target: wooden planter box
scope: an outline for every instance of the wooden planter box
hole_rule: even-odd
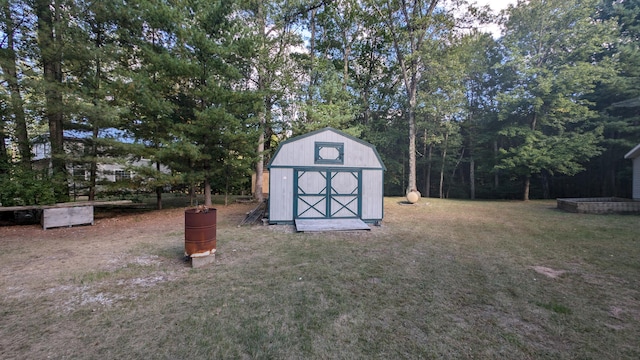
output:
[[[56,227],[66,227],[76,225],[86,225],[88,224],[93,225],[94,221],[94,207],[91,205],[89,206],[58,207],[56,208],[44,208],[42,216],[42,227],[45,229]]]

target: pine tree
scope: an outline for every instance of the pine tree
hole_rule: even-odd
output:
[[[2,16],[4,20],[0,25],[0,33],[4,33],[4,38],[0,46],[0,67],[9,94],[8,109],[7,114],[12,114],[5,119],[5,124],[13,123],[15,131],[15,135],[18,145],[20,164],[27,171],[31,169],[31,146],[28,135],[27,128],[27,124],[21,87],[18,74],[18,61],[16,39],[18,35],[22,32],[18,24],[22,22],[21,18],[27,15],[18,15],[14,8],[23,5],[8,0],[4,0],[0,3]],[[0,138],[2,142],[0,152],[0,158],[7,162],[8,158],[4,142],[6,136],[3,128]]]
[[[65,11],[69,11],[73,8],[71,4],[65,4],[61,2],[53,2],[42,0],[34,0],[34,11],[37,18],[37,36],[39,48],[40,62],[42,68],[46,102],[45,117],[49,127],[49,140],[51,145],[52,181],[56,201],[63,202],[69,200],[69,192],[67,179],[66,156],[64,145],[64,135],[65,105],[63,99],[63,57],[64,37],[66,33]]]
[[[203,181],[205,194],[205,206],[211,206],[212,185],[216,179],[232,176],[248,175],[255,151],[251,145],[257,142],[256,121],[254,114],[260,112],[259,99],[254,92],[242,87],[249,75],[252,67],[249,60],[255,52],[255,44],[248,35],[249,31],[241,21],[233,16],[236,9],[232,1],[224,1],[213,3],[206,1],[195,1],[180,11],[192,15],[192,20],[179,32],[179,42],[181,46],[176,50],[175,55],[185,67],[182,81],[179,85],[180,93],[194,104],[193,116],[186,117],[181,124],[175,127],[175,136],[182,140],[177,146],[185,145],[190,154],[191,172],[196,179]]]

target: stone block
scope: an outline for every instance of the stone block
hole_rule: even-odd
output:
[[[205,256],[193,257],[191,258],[191,262],[192,268],[197,268],[202,267],[215,262],[215,253]]]

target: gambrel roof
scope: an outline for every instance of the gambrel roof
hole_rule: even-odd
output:
[[[325,140],[328,148],[337,141],[342,142],[346,148],[343,149],[345,156],[343,166],[362,168],[375,168],[386,170],[386,169],[374,145],[352,136],[336,129],[329,127],[328,127],[288,139],[282,142],[268,164],[268,168],[286,166],[307,166],[311,164],[318,165],[318,160],[313,158],[319,155],[313,152],[311,140],[322,145]],[[334,165],[328,162],[325,165],[329,166]]]

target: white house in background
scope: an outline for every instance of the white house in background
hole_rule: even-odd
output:
[[[269,223],[274,224],[291,224],[298,220],[343,219],[358,219],[370,223],[379,223],[383,217],[383,176],[386,169],[373,145],[332,128],[325,128],[307,134],[292,138],[281,143],[268,166],[270,174],[269,181]]]
[[[634,200],[640,200],[640,143],[625,155],[625,159],[631,159],[633,162],[632,195]]]
[[[104,157],[97,163],[96,182],[116,182],[134,179],[137,173],[130,168],[149,166],[156,166],[148,159],[133,159],[116,161],[115,159]],[[51,145],[46,136],[37,139],[32,148],[32,163],[35,169],[44,169],[51,166]],[[72,191],[81,189],[87,185],[82,183],[90,180],[90,175],[89,164],[77,163],[79,164],[67,164],[67,170],[73,180],[70,184]],[[68,154],[80,157],[84,155],[84,148],[85,144],[82,138],[65,137],[65,150]],[[170,169],[165,166],[161,166],[162,173],[170,173]]]

